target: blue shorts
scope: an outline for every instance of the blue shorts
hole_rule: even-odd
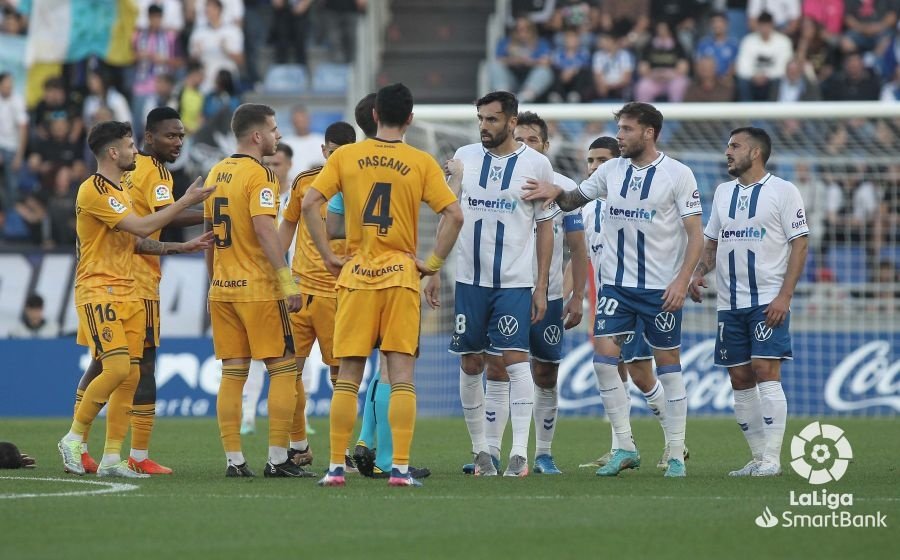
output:
[[[475,286],[457,282],[455,294],[455,322],[449,351],[458,354],[480,353],[490,350],[497,353],[507,350],[528,352],[532,295],[531,288],[498,288]]]
[[[563,298],[548,301],[546,313],[540,322],[531,326],[530,331],[530,340],[531,358],[542,362],[559,363],[562,359],[562,341],[564,329],[562,315],[564,306]]]
[[[717,311],[718,329],[715,352],[715,365],[730,367],[750,363],[753,358],[784,360],[792,358],[791,340],[789,331],[790,311],[780,326],[774,329],[765,325],[766,317],[764,312],[768,305],[758,306],[733,310],[721,310]]]
[[[639,320],[636,325],[634,334],[626,335],[621,347],[621,360],[625,363],[631,363],[637,361],[653,359],[653,352],[651,347],[644,336],[644,327],[643,322]]]
[[[598,298],[594,332],[594,337],[635,334],[639,318],[645,325],[644,337],[652,348],[665,350],[681,347],[681,333],[682,311],[668,312],[662,310],[664,290],[621,287],[610,285],[603,285]]]

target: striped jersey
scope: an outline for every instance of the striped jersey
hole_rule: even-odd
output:
[[[523,144],[513,153],[497,157],[478,143],[460,147],[453,157],[462,161],[464,168],[460,200],[465,221],[457,242],[458,256],[456,281],[477,286],[498,288],[533,287],[533,265],[535,253],[534,230],[536,222],[554,218],[560,211],[555,204],[544,210],[542,201],[522,201],[523,188],[529,179],[552,182],[554,175],[550,162],[544,155]]]
[[[782,286],[790,253],[789,241],[809,234],[802,197],[794,184],[768,173],[759,182],[745,186],[734,180],[719,185],[716,189],[710,218],[704,232],[705,236],[718,242],[716,261],[717,279],[717,309],[722,310],[747,308],[770,303],[778,294]]]
[[[590,259],[595,280],[597,287],[601,286],[601,266],[603,243],[602,229],[603,215],[605,208],[605,201],[597,199],[589,202],[581,209],[584,229],[586,239],[588,254]]]
[[[571,232],[580,232],[584,230],[581,212],[576,210],[569,212],[560,212],[553,218],[553,230],[554,234],[553,249],[549,273],[548,300],[554,300],[563,298],[564,254],[564,242],[566,235]],[[574,181],[554,171],[554,184],[561,186],[567,190],[573,190],[578,187]],[[535,280],[537,277],[537,258],[535,253],[534,269]]]
[[[615,158],[604,163],[586,180],[579,185],[579,191],[588,199],[606,199],[603,221],[603,245],[602,260],[610,271],[602,277],[602,285],[648,289],[665,289],[677,274],[682,261],[687,238],[682,222],[683,218],[702,213],[699,193],[694,175],[688,167],[661,152],[654,161],[643,167],[636,167],[629,158]]]

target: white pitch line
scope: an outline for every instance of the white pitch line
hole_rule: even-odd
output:
[[[537,500],[541,501],[574,500],[617,499],[668,500],[733,501],[745,501],[747,496],[678,496],[664,495],[660,496],[630,495],[575,496],[565,495],[508,495],[506,496],[491,496],[492,500],[526,501]],[[372,496],[360,496],[356,494],[331,494],[330,499],[355,499],[366,498],[380,500],[410,499],[437,500],[480,500],[481,496],[443,495],[436,495],[426,494],[427,490],[419,490],[404,495]],[[203,498],[224,499],[256,499],[279,500],[296,500],[297,495],[280,495],[236,493],[234,494],[204,494]],[[131,498],[183,498],[184,494],[148,494],[140,493],[120,496]],[[864,498],[854,496],[854,501],[865,502],[900,502],[900,498],[890,497],[878,497]],[[769,496],[763,496],[759,498],[775,500],[785,497]]]
[[[68,478],[32,477],[13,477],[1,476],[0,481],[7,480],[41,481],[70,483],[75,484],[82,484],[101,487],[96,489],[64,492],[38,493],[14,493],[0,494],[0,499],[14,499],[48,497],[62,497],[95,495],[131,491],[139,488],[139,486],[133,484],[113,482],[106,482],[80,479]]]

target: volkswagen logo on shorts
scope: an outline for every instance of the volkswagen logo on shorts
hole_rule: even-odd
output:
[[[668,332],[672,331],[675,327],[675,318],[674,314],[667,312],[662,312],[657,314],[654,321],[657,329],[662,332]]]
[[[518,322],[513,316],[509,315],[504,315],[499,319],[498,324],[498,328],[501,334],[508,337],[513,336],[518,330]]]
[[[773,330],[764,323],[766,322],[760,322],[755,325],[754,331],[754,335],[757,341],[761,341],[760,342],[768,340],[773,334]]]
[[[634,339],[634,334],[632,333],[627,335],[623,338],[622,344],[625,345],[630,344]]]
[[[561,332],[560,328],[556,325],[551,325],[546,327],[543,333],[543,338],[548,344],[552,345],[556,345],[560,343],[561,337]]]

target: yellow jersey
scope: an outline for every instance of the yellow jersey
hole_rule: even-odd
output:
[[[76,199],[76,254],[77,260],[75,286],[75,305],[79,306],[88,303],[99,303],[138,300],[132,275],[136,238],[131,233],[120,231],[116,226],[124,218],[132,213],[132,201],[126,189],[99,174],[93,174],[79,186]]]
[[[209,299],[213,301],[241,302],[256,301],[271,301],[284,299],[273,268],[259,244],[253,225],[253,217],[263,215],[272,217],[274,228],[279,202],[279,183],[273,172],[250,155],[236,154],[221,161],[212,168],[205,181],[206,186],[216,185],[216,190],[204,203],[204,218],[212,223],[215,236],[213,267],[213,274],[210,282]]]
[[[292,262],[292,272],[298,278],[300,291],[305,294],[334,298],[336,297],[336,279],[325,267],[321,255],[315,245],[303,221],[301,208],[303,198],[309,190],[323,167],[319,166],[297,175],[292,184],[289,198],[283,216],[286,220],[297,223],[295,250]],[[345,245],[344,240],[332,240],[330,244],[333,251],[337,254],[343,254]],[[327,205],[322,205],[321,214],[324,223],[327,213]]]
[[[125,173],[122,182],[133,201],[133,210],[141,217],[157,211],[173,203],[173,180],[171,174],[162,162],[150,155],[137,154],[135,170]],[[141,299],[159,300],[159,283],[161,278],[160,257],[156,255],[135,254],[133,273],[135,281],[135,291]],[[156,231],[147,238],[159,241],[161,231]]]
[[[339,286],[354,289],[378,289],[392,287],[407,287],[418,291],[421,279],[414,262],[417,244],[419,210],[423,200],[434,212],[440,212],[457,199],[446,183],[442,171],[431,155],[399,141],[384,141],[376,138],[340,147],[328,159],[312,186],[329,199],[338,192],[343,193],[349,262],[344,266],[337,282]]]

